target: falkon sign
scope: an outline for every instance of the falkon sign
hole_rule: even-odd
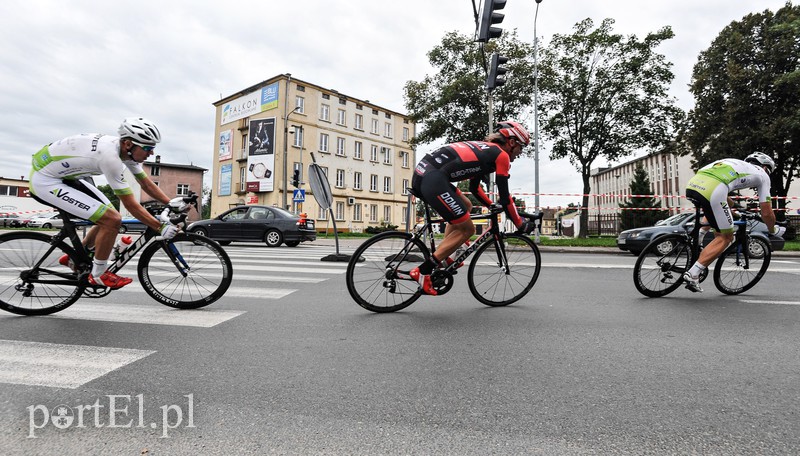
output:
[[[223,105],[220,126],[264,111],[276,108],[278,104],[279,83],[277,82],[231,101]]]

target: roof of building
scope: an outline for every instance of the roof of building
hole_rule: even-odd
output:
[[[187,165],[185,164],[177,164],[167,163],[159,161],[146,161],[141,164],[143,165],[147,165],[164,167],[169,168],[177,168],[191,170],[196,170],[201,171],[206,173],[207,169],[202,167],[196,166],[192,164]]]

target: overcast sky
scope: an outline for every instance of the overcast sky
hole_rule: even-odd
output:
[[[0,122],[0,176],[16,178],[29,175],[30,155],[46,144],[71,134],[95,132],[114,134],[122,117],[143,115],[157,123],[164,139],[157,151],[167,163],[190,163],[210,169],[216,146],[213,102],[281,73],[404,113],[403,87],[407,80],[420,80],[432,71],[425,56],[449,30],[471,35],[475,27],[471,0],[315,0],[212,2],[174,0],[125,2],[95,1],[6,0],[0,20]],[[545,43],[552,34],[570,34],[574,24],[588,17],[598,23],[605,18],[616,19],[615,32],[642,36],[668,24],[677,35],[659,49],[675,67],[672,94],[684,110],[694,106],[687,87],[699,52],[707,48],[723,27],[749,13],[782,8],[786,0],[542,0],[536,32]],[[565,160],[550,161],[545,146],[540,150],[541,193],[581,193],[579,173]],[[531,0],[507,0],[503,29],[517,28],[521,39],[533,43],[535,1]],[[520,159],[513,164],[511,186],[515,192],[533,192],[533,159]],[[565,205],[580,199],[542,197],[542,205]],[[423,145],[417,151],[425,153],[432,147]]]

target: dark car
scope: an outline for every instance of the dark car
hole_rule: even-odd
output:
[[[686,212],[677,214],[658,222],[655,226],[631,229],[621,232],[617,239],[617,246],[624,251],[629,251],[636,256],[654,239],[668,234],[690,232],[694,226],[695,213]],[[770,242],[773,250],[782,250],[784,246],[784,238],[769,234],[767,227],[762,221],[748,220],[748,228],[752,236],[756,236]],[[707,245],[713,239],[713,235],[709,231],[703,241],[703,245]],[[671,246],[664,246],[667,250]]]
[[[245,241],[264,242],[270,247],[276,247],[283,243],[290,247],[294,247],[305,241],[312,241],[316,240],[314,221],[306,218],[302,218],[278,207],[262,206],[240,206],[229,210],[214,219],[197,221],[187,227],[187,231],[209,237],[225,245],[233,241]]]
[[[143,223],[137,219],[124,219],[121,221],[121,225],[119,229],[119,233],[136,232],[141,232],[145,231],[148,227]]]
[[[4,227],[21,227],[27,225],[27,220],[21,217],[17,214],[11,213],[0,213],[0,226]]]

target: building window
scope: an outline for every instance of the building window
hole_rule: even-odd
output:
[[[357,130],[362,130],[363,132],[363,115],[361,114],[356,114],[355,117],[355,124],[354,128]]]
[[[319,151],[322,152],[327,153],[328,151],[328,147],[329,135],[324,133],[320,133]]]
[[[376,145],[372,145],[371,148],[370,157],[370,161],[373,162],[377,162],[378,160],[378,146]]]
[[[240,186],[239,190],[240,192],[244,192],[246,188],[246,174],[245,167],[241,167],[240,170]]]
[[[17,196],[17,194],[16,187],[14,186],[0,185],[0,195],[5,196]]]
[[[337,146],[336,155],[341,156],[345,156],[345,138],[341,137],[337,137]]]
[[[383,155],[383,163],[386,164],[391,164],[391,149],[386,147],[381,147],[381,151]]]
[[[336,205],[335,214],[336,220],[340,221],[344,220],[344,208],[345,206],[344,202],[338,201],[337,200]]]
[[[322,206],[318,206],[318,216],[317,218],[321,220],[327,220],[328,209],[323,209]]]
[[[407,179],[403,179],[402,182],[402,195],[407,195],[409,194],[408,190],[409,184],[409,180]]]
[[[160,176],[160,167],[158,166],[153,165],[152,167],[151,165],[151,176]]]
[[[321,104],[320,109],[320,120],[329,121],[330,119],[330,115],[329,113],[330,109],[329,105],[325,104]]]
[[[409,158],[410,154],[407,152],[401,152],[402,167],[405,168],[409,168]]]
[[[385,175],[384,180],[383,189],[384,193],[390,193],[392,192],[391,185],[391,177]]]
[[[176,195],[179,196],[188,196],[189,194],[189,184],[177,184],[177,188]]]
[[[409,139],[409,128],[405,127],[403,127],[403,133],[402,140],[407,142]]]
[[[362,221],[362,207],[360,203],[358,203],[353,206],[353,221]]]
[[[322,97],[322,98],[328,100],[330,99],[330,95],[328,94],[324,94],[323,92]]]
[[[370,175],[370,191],[373,192],[377,192],[378,190],[378,176],[374,174]]]
[[[342,169],[337,169],[336,172],[336,187],[339,188],[344,188],[345,186],[344,181],[345,183],[345,171]]]
[[[387,224],[391,222],[391,207],[389,206],[384,206],[383,209],[384,209],[383,220]]]
[[[385,125],[384,136],[390,138],[392,137],[392,125],[390,122],[386,122]]]
[[[407,223],[408,219],[408,210],[404,208],[401,212],[401,224],[405,225]]]
[[[293,129],[294,129],[293,134],[293,146],[302,148],[303,146],[303,128],[300,126],[294,126]]]
[[[378,133],[378,120],[374,118],[371,121],[371,133],[377,135]]]
[[[371,206],[370,204],[370,222],[377,222],[377,219],[378,207],[376,204],[372,204]]]
[[[337,118],[337,124],[339,125],[346,126],[346,111],[343,109],[338,109]]]
[[[297,95],[296,100],[295,107],[297,108],[296,112],[300,113],[304,113],[304,97],[298,96]]]
[[[340,97],[339,100],[339,104],[342,105],[346,105],[347,101],[346,98],[342,97]]]
[[[298,92],[303,92],[305,91],[305,87],[301,85],[298,84],[296,87]]]
[[[354,175],[354,183],[353,188],[356,190],[361,190],[362,188],[362,173],[360,172],[355,172]]]
[[[362,155],[363,143],[360,141],[356,141],[354,147],[354,158],[359,160],[362,159]]]

